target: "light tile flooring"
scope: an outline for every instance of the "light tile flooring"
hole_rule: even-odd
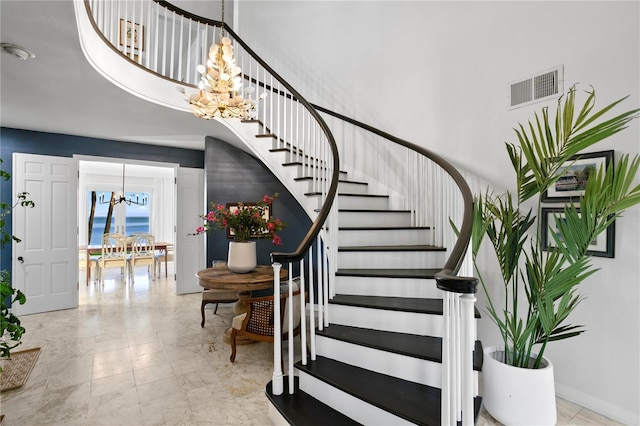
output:
[[[235,364],[229,362],[230,348],[221,338],[233,315],[231,305],[220,305],[217,316],[208,308],[205,328],[200,327],[200,294],[175,296],[172,282],[163,278],[150,282],[143,267],[138,269],[134,284],[122,282],[119,275],[107,275],[104,285],[80,285],[80,307],[76,309],[22,316],[21,320],[27,330],[21,348],[42,347],[41,353],[26,385],[19,389],[2,393],[0,397],[0,412],[6,416],[1,426],[58,425],[270,425],[264,387],[271,378],[273,361],[272,346],[266,343],[239,346]],[[574,404],[558,400],[558,425],[612,425],[616,423]],[[498,425],[485,411],[477,424],[482,425]]]

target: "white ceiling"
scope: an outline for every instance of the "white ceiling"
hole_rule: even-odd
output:
[[[113,85],[94,70],[85,59],[80,46],[72,0],[0,0],[0,42],[18,44],[36,54],[35,59],[22,61],[5,53],[0,54],[0,125],[5,127],[178,147],[204,150],[204,136],[213,136],[223,140],[232,141],[236,138],[223,126],[216,122],[197,119],[193,115],[159,106],[138,98]]]

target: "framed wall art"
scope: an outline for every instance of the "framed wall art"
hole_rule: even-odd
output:
[[[262,216],[265,221],[269,220],[272,216],[272,205],[268,204],[267,206],[262,207]],[[233,213],[240,208],[243,208],[237,203],[226,203],[226,207],[229,212]],[[227,227],[227,238],[232,239],[235,235],[234,229]],[[260,235],[254,234],[250,236],[253,238],[259,238],[269,234],[269,232],[266,228]],[[256,203],[242,203],[242,205],[250,208],[257,205]]]
[[[545,250],[553,246],[555,241],[552,234],[558,230],[557,222],[564,219],[564,208],[542,208],[541,219],[541,228],[547,231],[542,233],[542,246]],[[615,256],[614,250],[615,244],[615,221],[610,225],[605,232],[599,235],[591,242],[587,253],[592,256],[614,258]]]
[[[602,167],[608,168],[613,166],[613,159],[614,151],[610,150],[590,153],[580,154],[573,157],[562,167],[563,173],[560,177],[550,189],[542,194],[542,202],[568,202],[575,201],[584,193],[589,177],[596,172]]]
[[[141,51],[145,50],[144,40],[145,42],[144,31],[144,26],[140,24],[129,21],[120,18],[119,23],[119,45]]]

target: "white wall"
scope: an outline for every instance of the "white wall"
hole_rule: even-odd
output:
[[[542,104],[507,111],[507,83],[558,65],[564,65],[565,88],[574,83],[592,84],[597,90],[599,106],[626,95],[631,95],[623,108],[628,109],[640,105],[640,3],[636,1],[490,2],[304,1],[239,1],[236,31],[249,45],[308,100],[353,117],[412,142],[426,146],[490,182],[512,186],[513,178],[503,142],[515,141],[513,127],[539,110]],[[640,263],[638,257],[640,234],[640,208],[635,208],[616,223],[616,259],[593,259],[600,272],[583,284],[582,293],[587,297],[571,320],[575,324],[585,324],[588,331],[578,338],[552,344],[547,353],[555,365],[558,394],[631,425],[640,423]],[[640,127],[637,119],[626,131],[597,148],[623,153],[640,154]],[[499,341],[486,315],[478,330],[486,346]]]

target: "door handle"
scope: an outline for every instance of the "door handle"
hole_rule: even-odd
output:
[[[20,255],[17,259],[19,262],[23,264],[24,262],[24,258],[21,256]]]

